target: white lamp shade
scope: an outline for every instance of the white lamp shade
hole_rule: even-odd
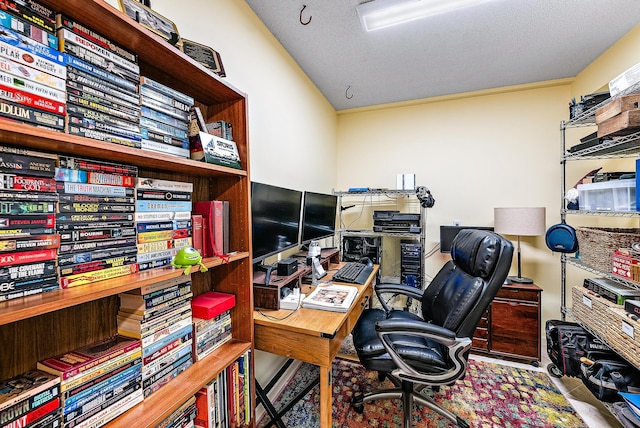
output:
[[[536,236],[543,235],[546,230],[546,207],[514,207],[512,208],[494,208],[494,228],[495,232],[508,235],[529,236]]]

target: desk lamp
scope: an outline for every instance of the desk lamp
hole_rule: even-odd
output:
[[[494,208],[494,231],[500,234],[511,235],[517,235],[517,276],[508,276],[506,283],[531,284],[533,280],[522,276],[521,271],[521,253],[520,236],[539,236],[545,234],[545,221],[546,211],[545,207],[527,207],[523,208]]]

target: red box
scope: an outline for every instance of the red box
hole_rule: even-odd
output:
[[[631,265],[638,265],[638,260],[633,257],[618,250],[616,250],[612,256],[612,274],[631,280]]]
[[[232,309],[235,305],[235,295],[221,292],[210,291],[193,298],[191,304],[193,317],[207,320],[215,317],[226,311]]]

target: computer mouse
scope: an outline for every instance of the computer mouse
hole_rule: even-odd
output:
[[[373,263],[371,259],[367,257],[362,257],[359,262],[368,265],[369,267],[373,267]]]

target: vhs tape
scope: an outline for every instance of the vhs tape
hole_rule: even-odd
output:
[[[56,192],[57,187],[54,178],[43,177],[27,176],[12,174],[0,174],[0,189],[34,192],[49,192],[51,193]]]
[[[52,158],[28,155],[8,153],[4,152],[0,149],[0,172],[5,173],[15,173],[33,176],[37,176],[50,178],[54,177],[55,173],[56,159]]]
[[[6,280],[23,279],[44,277],[54,275],[57,273],[56,262],[52,260],[14,266],[9,266],[0,268],[0,280]]]
[[[190,150],[186,148],[177,147],[172,145],[142,139],[140,143],[141,143],[141,149],[144,150],[160,153],[167,154],[187,159],[190,158]]]
[[[59,247],[61,242],[61,238],[59,234],[54,234],[50,235],[37,235],[29,237],[23,237],[0,240],[0,252],[22,251],[26,251],[40,249],[54,249]]]
[[[59,231],[61,242],[72,242],[90,241],[108,239],[131,237],[136,237],[136,229],[132,227],[133,228],[114,228],[98,229]]]
[[[56,101],[27,92],[0,84],[0,98],[18,104],[23,105],[55,114],[64,115],[66,112],[66,103]]]
[[[149,88],[167,96],[183,103],[190,106],[194,104],[194,99],[191,97],[174,89],[160,83],[149,78],[150,77],[142,76],[140,78],[140,85],[145,86]]]
[[[79,136],[104,142],[106,142],[134,148],[141,148],[141,144],[140,141],[104,132],[94,129],[90,129],[85,127],[81,127],[73,125],[69,125],[67,130],[68,134]]]
[[[64,93],[66,89],[66,84],[65,79],[51,75],[46,72],[15,62],[9,58],[1,57],[0,55],[0,69],[19,79],[21,79],[41,84],[50,88]]]
[[[34,214],[32,215],[3,215],[0,219],[0,228],[3,229],[26,228],[55,228],[56,216],[55,214]]]

